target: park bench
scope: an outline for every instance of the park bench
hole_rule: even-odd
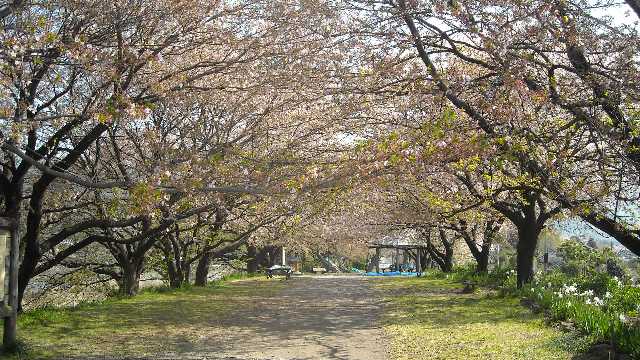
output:
[[[313,270],[312,271],[317,274],[322,274],[326,272],[327,270],[325,268],[321,267],[315,267],[311,269]]]
[[[267,269],[266,272],[267,278],[271,278],[275,275],[280,275],[285,276],[286,279],[290,279],[293,271],[291,267],[286,265],[274,265]]]

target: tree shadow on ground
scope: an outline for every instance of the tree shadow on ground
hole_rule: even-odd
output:
[[[350,279],[338,277],[334,279],[299,278],[284,282],[242,281],[222,289],[200,289],[163,296],[133,298],[111,303],[67,311],[63,316],[30,325],[38,331],[30,336],[51,341],[38,344],[49,349],[41,354],[43,358],[86,359],[114,359],[157,358],[206,359],[242,357],[244,353],[252,354],[250,358],[269,359],[274,354],[291,359],[336,359],[371,358],[371,348],[380,349],[379,329],[376,325],[382,302],[363,278]],[[362,352],[363,358],[353,355]]]

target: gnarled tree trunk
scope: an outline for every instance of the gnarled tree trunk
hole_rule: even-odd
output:
[[[138,259],[131,262],[123,263],[119,263],[122,271],[120,278],[118,282],[119,288],[119,293],[126,296],[132,296],[136,295],[139,291],[140,287],[140,279],[143,269],[143,259]]]
[[[211,252],[207,251],[201,257],[197,264],[195,280],[194,285],[197,286],[206,286],[208,281],[208,275],[211,258]]]

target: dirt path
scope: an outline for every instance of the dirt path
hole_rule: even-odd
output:
[[[362,277],[348,276],[315,276],[313,277],[295,277],[287,282],[283,290],[275,294],[243,302],[243,307],[235,310],[218,325],[225,331],[214,336],[202,338],[189,353],[182,351],[175,356],[184,359],[236,359],[309,360],[313,359],[376,360],[386,359],[386,347],[379,321],[381,315],[382,297],[372,289],[372,281]],[[252,281],[241,281],[233,286],[252,286]]]

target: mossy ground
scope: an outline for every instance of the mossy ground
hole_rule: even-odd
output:
[[[489,292],[480,290],[472,294],[461,294],[461,284],[445,279],[423,278],[396,278],[378,282],[379,288],[383,289],[389,300],[385,309],[384,329],[391,339],[391,359],[536,359],[571,359],[574,351],[571,336],[546,325],[542,317],[533,313],[519,304],[519,299],[512,297],[500,297]]]
[[[231,286],[228,282],[218,283],[202,288],[195,287],[175,290],[150,290],[130,298],[111,299],[100,303],[85,304],[74,308],[62,309],[42,309],[22,314],[19,319],[19,338],[22,350],[15,354],[3,357],[10,359],[38,359],[94,357],[104,355],[112,357],[145,357],[161,354],[167,349],[175,352],[188,351],[202,334],[220,331],[215,326],[230,310],[250,301],[256,294],[265,294],[278,289],[278,282],[259,278],[245,281],[252,283],[247,286]]]

